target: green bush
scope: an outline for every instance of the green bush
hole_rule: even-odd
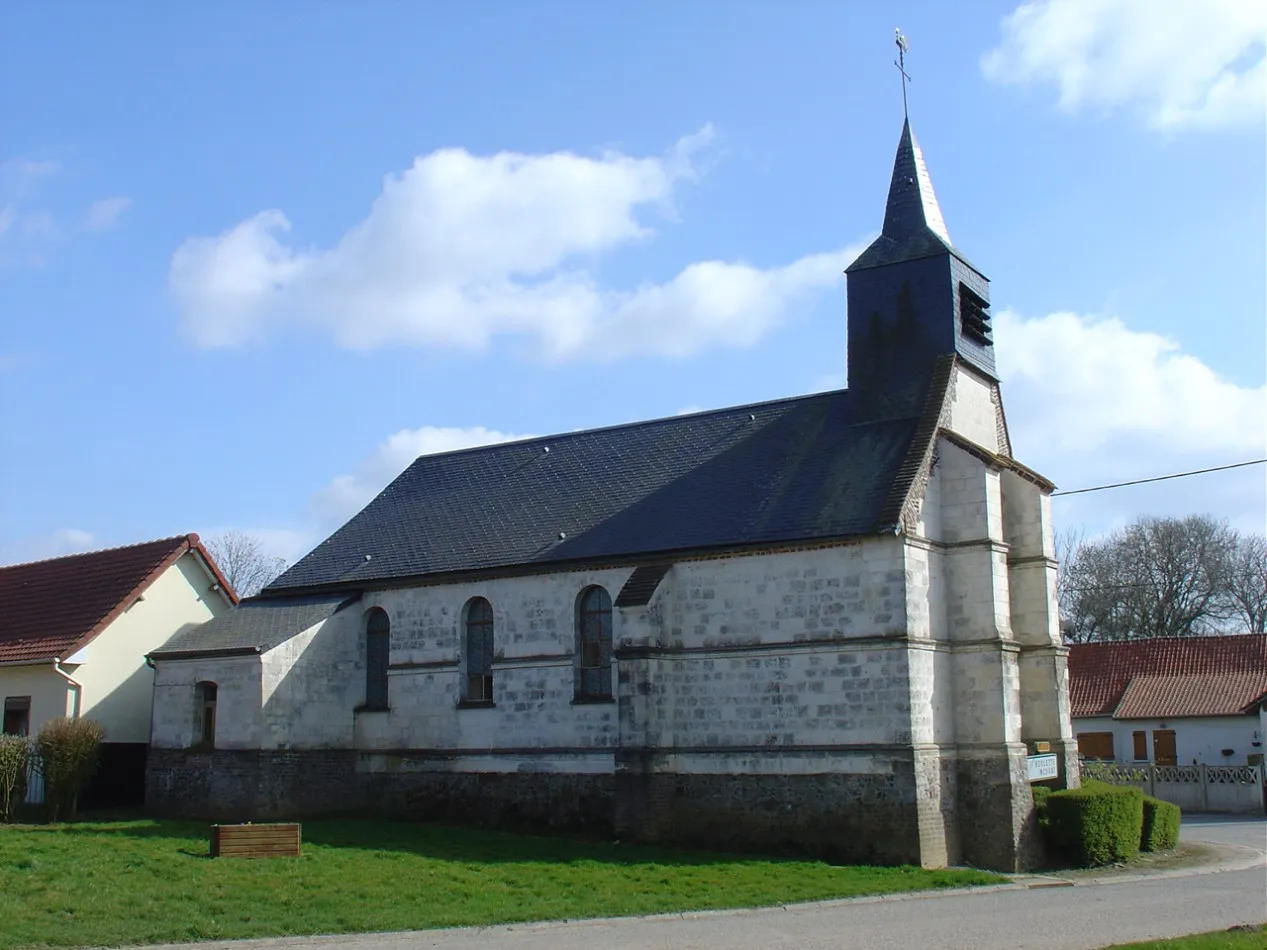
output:
[[[1178,844],[1182,810],[1178,806],[1146,795],[1143,800],[1143,822],[1140,849],[1149,852],[1174,849]]]
[[[1047,800],[1054,791],[1050,786],[1035,785],[1031,787],[1037,821],[1040,828],[1046,829],[1048,822]]]
[[[0,734],[0,820],[11,823],[16,809],[25,796],[28,763],[30,756],[30,741],[24,736]]]
[[[94,720],[62,717],[48,721],[41,729],[35,742],[45,785],[45,799],[51,821],[75,816],[78,798],[95,772],[99,761],[100,749],[105,734],[102,725]]]
[[[1130,859],[1138,855],[1143,829],[1143,795],[1140,789],[1094,782],[1077,789],[1069,789],[1053,793],[1047,797],[1048,839],[1052,846],[1081,866],[1097,866]]]

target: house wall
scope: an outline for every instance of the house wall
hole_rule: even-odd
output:
[[[230,605],[222,592],[211,592],[212,577],[196,562],[197,555],[191,552],[182,555],[145,590],[142,596],[76,655],[65,659],[64,667],[83,685],[81,715],[98,721],[105,727],[107,743],[146,743],[149,739],[154,677],[144,658],[175,635],[223,612]]]
[[[74,697],[66,679],[54,670],[51,661],[40,665],[0,667],[0,703],[7,698],[30,697],[29,732],[33,737],[44,723],[54,718],[71,715],[74,711]]]
[[[1133,762],[1133,733],[1141,730],[1147,732],[1148,762],[1153,760],[1153,731],[1163,728],[1174,729],[1177,765],[1245,765],[1249,754],[1262,753],[1265,747],[1263,727],[1258,715],[1140,720],[1116,720],[1111,717],[1081,717],[1074,720],[1075,733],[1108,732],[1114,735],[1114,752],[1116,761],[1128,763]],[[1227,757],[1221,753],[1224,748],[1232,748],[1233,754]]]

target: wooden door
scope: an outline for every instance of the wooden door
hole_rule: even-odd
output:
[[[1160,766],[1173,766],[1177,764],[1175,730],[1153,730],[1153,740],[1154,764]]]

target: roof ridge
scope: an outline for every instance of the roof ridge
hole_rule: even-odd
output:
[[[188,542],[192,547],[200,543],[200,537],[195,533],[189,533],[110,547],[96,549],[51,557],[0,565],[0,572],[16,568],[45,564],[52,562],[92,556],[122,551],[149,545],[157,545],[165,542],[173,544]]]
[[[559,433],[526,437],[415,456],[411,465],[421,458],[443,458],[502,449],[508,446],[525,446],[564,439],[569,439],[597,433],[664,424],[684,419],[772,407],[777,405],[837,396],[848,391],[847,387],[838,389],[717,408],[684,413],[574,430]]]

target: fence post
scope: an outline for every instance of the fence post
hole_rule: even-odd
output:
[[[1149,794],[1151,797],[1155,797],[1156,772],[1156,765],[1148,765],[1148,778]]]
[[[1208,812],[1208,778],[1206,766],[1203,763],[1199,765],[1199,777],[1201,785],[1201,800],[1203,812]]]

